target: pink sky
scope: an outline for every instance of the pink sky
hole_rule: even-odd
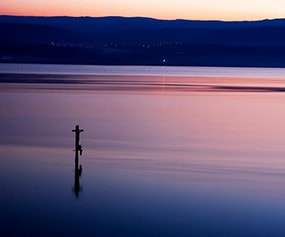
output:
[[[0,3],[0,14],[19,15],[30,15],[57,16],[61,15],[74,16],[141,16],[165,19],[209,19],[232,20],[247,20],[271,18],[285,18],[285,0],[143,0],[67,0],[2,0]]]

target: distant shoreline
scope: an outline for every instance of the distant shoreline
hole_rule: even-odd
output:
[[[250,21],[202,21],[180,20],[159,20],[151,18],[131,17],[44,17],[0,16],[0,63],[29,63],[52,64],[95,65],[131,65],[154,66],[199,66],[222,67],[262,67],[285,68],[285,19]]]

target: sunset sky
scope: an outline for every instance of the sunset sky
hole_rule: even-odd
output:
[[[63,16],[61,15],[71,16],[140,16],[164,19],[201,19],[236,20],[250,20],[280,18],[285,18],[285,0],[0,0],[0,14],[5,15],[25,15],[48,16]]]

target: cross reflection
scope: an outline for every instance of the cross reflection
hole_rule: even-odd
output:
[[[75,167],[74,183],[73,191],[75,195],[78,199],[79,196],[79,192],[81,191],[80,181],[80,177],[82,173],[82,167],[81,164],[79,168],[77,167]]]

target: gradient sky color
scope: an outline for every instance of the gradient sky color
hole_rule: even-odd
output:
[[[285,18],[285,0],[0,0],[0,15],[24,15],[47,16],[108,16],[140,16],[164,19],[195,19],[242,20],[253,20],[279,18]]]

